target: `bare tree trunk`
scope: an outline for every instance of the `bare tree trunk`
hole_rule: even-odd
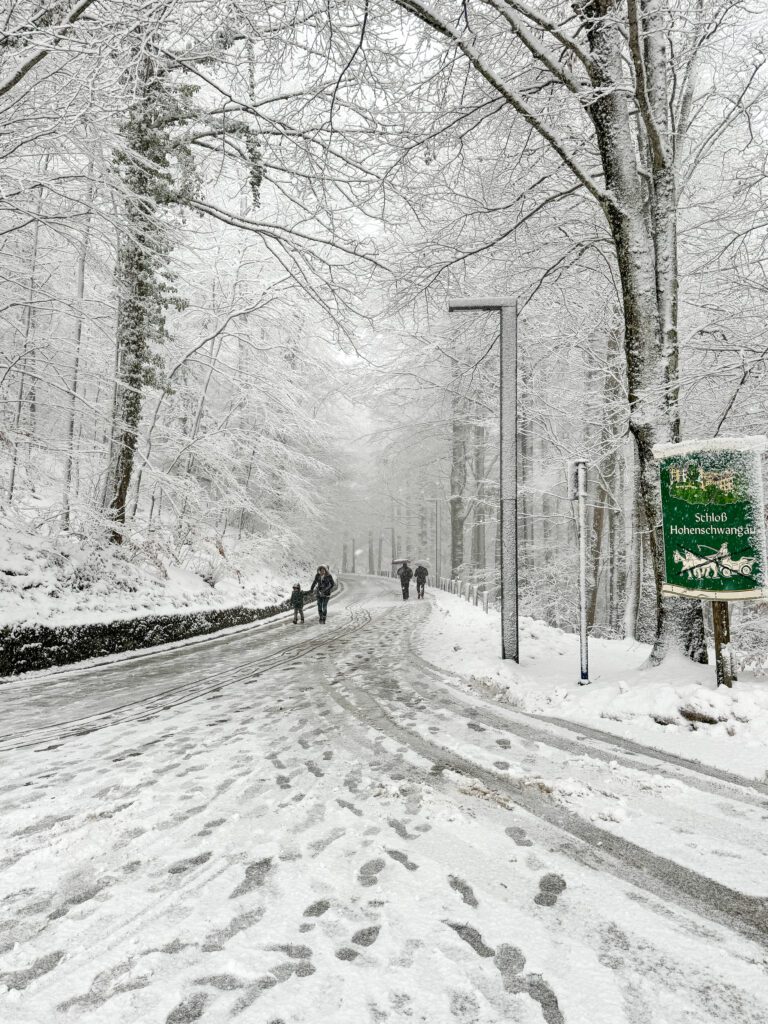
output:
[[[450,480],[451,496],[449,500],[451,535],[451,578],[457,579],[464,562],[464,528],[466,517],[466,507],[465,496],[467,480],[467,428],[460,399],[454,395],[453,402],[452,435]]]
[[[623,463],[619,455],[618,446],[613,453],[613,507],[609,516],[610,530],[609,536],[610,546],[610,560],[609,625],[613,633],[619,630],[619,617],[620,599],[625,587],[625,553],[620,541],[621,529],[621,496],[623,492]]]
[[[471,560],[475,581],[479,582],[485,579],[486,565],[486,520],[487,514],[485,468],[486,444],[486,432],[482,424],[476,423],[473,428],[473,473],[475,481],[475,497],[472,508],[471,553]]]
[[[628,528],[625,532],[625,542],[628,541],[628,546],[624,614],[624,638],[634,640],[636,636],[641,587],[642,536],[641,511],[641,500],[638,479],[637,462],[634,451],[634,444],[632,441],[628,454],[627,490],[628,494]]]
[[[428,516],[427,507],[425,503],[423,494],[422,493],[419,514],[419,542],[420,554],[424,557],[426,557],[428,541]]]
[[[22,348],[23,354],[17,400],[13,426],[14,442],[7,494],[9,504],[13,499],[16,481],[19,453],[19,435],[21,431],[28,374],[33,396],[36,385],[34,378],[34,367],[29,375],[29,364],[34,362],[34,353],[29,350],[29,342],[33,333],[34,321],[33,301],[35,296],[37,267],[39,244],[40,218],[43,197],[41,188],[37,197],[30,263],[29,282],[23,318],[22,339]],[[33,414],[30,413],[29,435],[33,433]],[[47,155],[42,168],[47,169],[49,159]],[[34,397],[30,398],[30,408],[34,407]]]
[[[85,290],[85,273],[90,239],[91,209],[94,191],[92,183],[89,189],[87,210],[77,269],[76,288],[76,316],[74,338],[74,355],[67,434],[67,453],[65,462],[63,492],[63,525],[65,530],[70,530],[70,506],[73,469],[75,424],[78,393],[81,346],[84,314],[83,305]],[[93,172],[93,162],[88,165],[87,175],[90,182]]]
[[[544,484],[541,502],[542,530],[542,562],[545,566],[551,561],[556,542],[554,538],[556,531],[553,527],[553,519],[556,509],[556,505],[551,492],[551,480],[548,476],[544,478]],[[539,448],[539,462],[542,467],[547,466],[549,462],[548,453],[548,447],[545,437],[542,431]]]
[[[249,461],[244,487],[244,493],[247,498],[248,489],[252,473],[255,456],[255,449],[252,449]],[[241,507],[239,519],[238,532],[238,540],[242,539],[245,512],[245,508]]]
[[[603,483],[599,480],[595,495],[595,505],[593,509],[590,551],[590,565],[589,600],[587,610],[587,622],[590,627],[595,626],[598,601],[598,596],[602,565],[601,560],[603,545],[603,538],[606,504],[608,497]]]
[[[520,371],[523,378],[522,394],[527,397],[518,405],[519,413],[518,440],[519,451],[518,470],[518,482],[520,497],[518,504],[521,519],[520,540],[520,558],[523,577],[527,576],[534,568],[533,535],[533,507],[531,490],[532,440],[532,429],[530,411],[528,407],[526,373],[524,368]]]

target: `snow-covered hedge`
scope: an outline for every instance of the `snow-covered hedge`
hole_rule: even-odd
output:
[[[262,607],[238,606],[175,614],[142,616],[101,622],[69,625],[22,624],[0,628],[0,676],[11,676],[34,670],[61,666],[92,658],[151,647],[250,623],[289,610],[286,602]]]

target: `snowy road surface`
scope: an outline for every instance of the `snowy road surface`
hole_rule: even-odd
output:
[[[693,1024],[768,1021],[768,795],[750,787],[541,722],[473,698],[419,657],[419,630],[432,604],[400,601],[392,580],[350,579],[321,628],[310,610],[304,627],[283,620],[165,653],[3,686],[0,881],[0,1021],[18,1024],[64,1021],[134,1024],[241,1021],[256,1024],[508,1024]]]

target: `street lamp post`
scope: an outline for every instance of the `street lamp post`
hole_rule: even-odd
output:
[[[588,496],[587,483],[587,464],[585,460],[574,460],[569,467],[569,498],[573,501],[577,501],[577,512],[579,551],[580,634],[580,676],[579,685],[589,685],[587,606],[587,501]]]
[[[519,662],[518,595],[517,456],[517,299],[513,296],[493,296],[485,297],[448,299],[448,312],[467,311],[499,311],[500,317],[500,518],[501,542],[501,609],[502,657]]]

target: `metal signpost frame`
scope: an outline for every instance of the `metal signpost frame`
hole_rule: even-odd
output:
[[[758,436],[738,438],[717,438],[654,446],[653,452],[659,466],[665,575],[662,592],[669,595],[711,601],[718,685],[732,686],[734,677],[730,647],[730,626],[728,602],[768,597],[761,453],[768,449],[768,438]]]
[[[501,540],[501,623],[502,657],[519,662],[518,583],[517,448],[517,298],[513,296],[491,296],[487,297],[450,298],[448,302],[449,312],[472,311],[498,311],[500,316],[500,520]]]
[[[579,685],[586,685],[590,684],[589,673],[588,649],[587,608],[587,499],[588,495],[587,464],[585,460],[574,460],[569,465],[569,499],[578,502],[579,579],[580,617],[580,674]]]

